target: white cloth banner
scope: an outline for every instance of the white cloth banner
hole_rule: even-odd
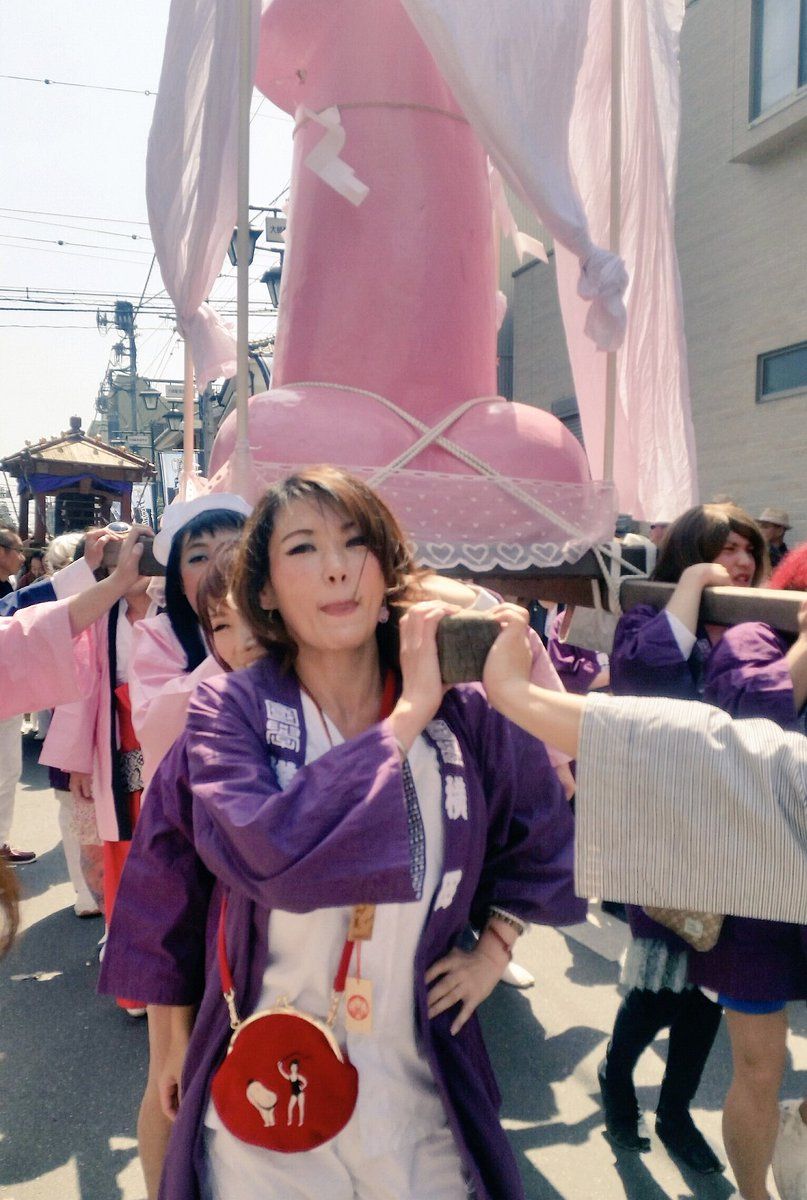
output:
[[[401,0],[472,126],[505,179],[532,207],[549,233],[575,256],[581,289],[586,295],[587,333],[599,349],[610,350],[621,344],[626,323],[622,298],[628,280],[621,260],[593,244],[583,206],[569,167],[569,126],[588,28],[589,0]]]
[[[620,249],[631,279],[626,296],[628,315],[625,341],[618,353],[614,472],[620,510],[651,521],[671,520],[697,501],[696,465],[679,276],[674,241],[674,193],[680,113],[678,51],[685,0],[623,0],[622,212]],[[591,0],[590,26],[571,120],[570,157],[594,240],[608,244],[610,219],[611,0]],[[588,305],[580,296],[577,260],[559,241],[556,245],[558,287],[585,442],[593,477],[602,479],[606,377],[606,361],[584,334]]]
[[[237,5],[219,0],[172,0],[159,88],[148,145],[146,179],[148,213],[156,253],[164,283],[176,309],[180,334],[190,342],[199,387],[211,380],[236,374],[236,347],[234,333],[205,301],[219,272],[237,219],[237,138],[239,53]],[[253,72],[261,7],[260,0],[251,0]]]

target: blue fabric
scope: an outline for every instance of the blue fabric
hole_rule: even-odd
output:
[[[132,482],[105,480],[101,479],[86,473],[73,476],[34,474],[29,477],[22,476],[18,482],[18,493],[28,492],[35,495],[69,487],[75,487],[83,480],[88,479],[92,490],[105,492],[120,496],[131,494]]]
[[[52,602],[57,599],[56,593],[50,580],[46,579],[37,581],[17,591],[11,593],[0,601],[0,617],[12,616],[21,609],[41,603]]]
[[[717,1002],[725,1008],[742,1013],[760,1015],[778,1012],[786,1008],[787,1000],[755,1001],[736,999],[719,993]]]

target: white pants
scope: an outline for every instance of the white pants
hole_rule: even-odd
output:
[[[17,715],[0,722],[0,846],[7,844],[10,838],[14,811],[16,789],[20,778],[22,767],[21,716]]]
[[[205,1145],[207,1174],[205,1200],[321,1200],[468,1200],[470,1193],[452,1135],[446,1126],[414,1144],[369,1160],[361,1151],[357,1123],[354,1118],[337,1138],[314,1150],[296,1154],[282,1154],[251,1146],[238,1140],[226,1130],[205,1128]]]
[[[91,891],[84,873],[82,862],[82,846],[77,833],[74,809],[76,802],[69,791],[53,789],[59,803],[59,812],[58,816],[63,848],[70,880],[76,893],[76,907],[87,912],[95,910],[98,906],[98,901]],[[102,852],[100,846],[92,846],[99,856]]]

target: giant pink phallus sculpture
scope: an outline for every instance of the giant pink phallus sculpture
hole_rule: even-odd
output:
[[[271,391],[252,397],[248,413],[254,494],[296,465],[327,460],[354,469],[381,489],[416,543],[419,560],[434,567],[501,572],[576,561],[590,546],[612,536],[614,514],[611,485],[591,482],[583,449],[552,415],[496,396],[496,261],[492,199],[486,154],[399,0],[274,0],[263,14],[256,84],[272,101],[295,117],[294,156],[282,293]],[[212,487],[224,486],[235,442],[235,416],[224,422],[215,442],[210,467]]]

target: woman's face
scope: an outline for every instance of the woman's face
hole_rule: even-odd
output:
[[[301,650],[305,648],[331,652],[356,649],[373,640],[385,594],[385,582],[378,559],[367,548],[365,539],[347,515],[326,505],[302,500],[293,502],[280,512],[269,545],[270,578],[260,596],[264,609],[278,609],[289,633]]]
[[[211,614],[211,622],[214,647],[217,657],[228,665],[231,670],[244,668],[264,656],[265,650],[256,640],[251,630],[228,595],[216,607]]]
[[[238,540],[241,533],[231,528],[227,528],[208,533],[193,534],[182,546],[179,567],[183,591],[193,611],[197,612],[197,593],[200,580],[208,562],[219,546]]]
[[[751,587],[756,569],[756,565],[750,541],[732,530],[729,535],[723,549],[713,561],[725,567],[731,578],[731,585],[739,587]]]

